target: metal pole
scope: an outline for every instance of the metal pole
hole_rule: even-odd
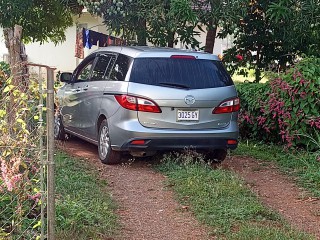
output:
[[[43,139],[44,135],[43,118],[43,85],[41,67],[39,67],[39,87],[40,99],[38,108],[39,114],[39,126],[40,132],[39,130],[40,140],[40,182],[41,186],[40,190],[41,194],[41,231],[40,240],[44,240],[45,238],[45,216],[44,212],[45,208],[45,199],[46,201],[45,192],[45,179],[44,174],[46,165],[44,159]]]
[[[47,161],[48,165],[47,170],[47,217],[48,237],[48,240],[55,240],[55,177],[54,148],[54,78],[53,69],[47,67],[47,149]]]

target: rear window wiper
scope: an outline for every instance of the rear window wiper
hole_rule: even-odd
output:
[[[190,88],[189,86],[177,83],[163,82],[159,82],[161,83],[157,83],[161,86],[163,86],[172,87],[186,89],[190,89]]]

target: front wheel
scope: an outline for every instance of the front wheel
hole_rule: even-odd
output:
[[[57,140],[64,140],[66,139],[66,135],[62,121],[62,118],[60,114],[55,114],[54,119],[54,139]]]
[[[99,157],[102,163],[107,164],[116,164],[120,162],[121,158],[121,153],[113,150],[111,148],[111,143],[109,133],[109,129],[107,124],[107,120],[103,120],[99,128],[98,143],[98,149]]]

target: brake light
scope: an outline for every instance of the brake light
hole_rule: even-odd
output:
[[[240,102],[239,98],[233,98],[235,99],[228,100],[223,102],[217,107],[213,109],[212,113],[215,114],[229,113],[239,111],[240,107]]]
[[[145,140],[134,140],[130,142],[132,143],[130,144],[135,145],[144,145],[145,144]]]
[[[157,104],[150,100],[143,98],[127,95],[116,95],[115,97],[119,104],[124,108],[135,111],[150,112],[157,113],[161,113],[161,110]]]
[[[195,56],[185,55],[172,55],[171,58],[176,59],[196,59]]]
[[[228,141],[227,139],[227,144],[230,145],[236,145],[238,143],[237,140],[235,140],[229,139]]]

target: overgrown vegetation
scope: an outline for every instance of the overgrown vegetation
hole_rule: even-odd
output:
[[[266,143],[284,143],[288,146],[302,147],[312,151],[319,149],[319,145],[315,143],[320,141],[319,130],[320,132],[320,90],[320,58],[309,57],[311,58],[305,58],[286,72],[275,77],[264,84],[247,83],[237,84],[237,87],[241,102],[241,108],[239,120],[240,132],[242,139],[248,139],[262,140]]]
[[[276,214],[262,205],[239,178],[231,172],[221,169],[214,170],[200,157],[202,156],[190,151],[183,154],[178,153],[174,154],[165,155],[157,169],[168,176],[168,186],[172,186],[175,191],[180,202],[191,210],[199,220],[209,226],[212,230],[212,234],[222,239],[263,239],[267,240],[272,239],[315,239],[310,236],[293,230]]]
[[[0,71],[1,75],[0,124],[0,225],[0,237],[33,239],[40,235],[40,228],[44,226],[41,222],[40,216],[42,200],[41,185],[44,183],[41,180],[41,157],[44,149],[40,149],[40,141],[43,136],[43,128],[41,116],[44,110],[42,107],[38,106],[40,100],[39,87],[37,79],[30,78],[27,85],[22,84],[18,86],[12,85],[12,78],[8,77],[9,71],[7,64],[1,64],[2,70]]]
[[[105,239],[115,235],[119,227],[117,217],[114,212],[115,206],[109,194],[106,189],[107,183],[103,180],[99,179],[89,166],[82,159],[74,159],[58,151],[55,156],[56,166],[56,185],[57,197],[56,206],[57,210],[56,214],[57,218],[57,239],[75,239],[79,240],[94,239]]]
[[[320,197],[320,152],[310,152],[298,150],[291,151],[289,152],[285,150],[280,146],[269,144],[270,145],[241,141],[237,149],[232,154],[255,157],[253,158],[275,162],[279,166],[282,171],[289,175],[294,177],[299,185],[306,189],[316,197]]]
[[[284,70],[300,56],[306,54],[309,56],[313,55],[319,57],[320,53],[319,29],[320,27],[320,6],[319,1],[307,0],[298,1],[290,0],[271,1],[265,0],[251,0],[243,2],[240,8],[233,13],[238,16],[238,20],[225,23],[222,31],[218,34],[222,37],[226,37],[229,34],[234,36],[233,46],[225,51],[224,60],[228,66],[228,69],[233,73],[237,71],[244,75],[248,73],[245,69],[254,69],[255,73],[255,82],[259,82],[263,76],[263,71],[268,70]]]

